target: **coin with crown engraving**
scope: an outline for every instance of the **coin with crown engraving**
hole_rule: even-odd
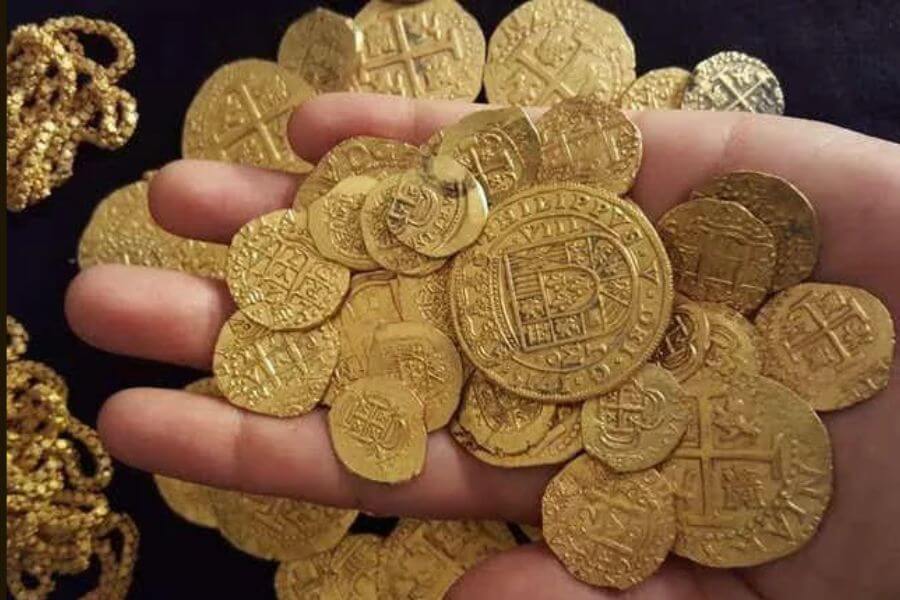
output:
[[[369,271],[378,269],[379,265],[368,254],[362,237],[361,218],[362,207],[367,194],[377,185],[377,179],[361,175],[345,178],[309,206],[307,227],[316,247],[323,257],[356,271]]]
[[[726,51],[715,55],[700,62],[694,69],[691,80],[684,93],[682,107],[697,110],[736,111],[784,115],[785,102],[781,86],[776,76],[766,64],[759,59],[737,51]]]
[[[362,34],[354,25],[353,20],[328,9],[319,7],[306,13],[288,27],[281,40],[278,51],[278,63],[301,77],[317,91],[322,93],[348,90],[351,79],[359,65],[360,53],[362,46]]]

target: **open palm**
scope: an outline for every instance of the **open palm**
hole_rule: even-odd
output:
[[[296,419],[277,419],[248,413],[216,400],[172,390],[141,388],[116,393],[104,406],[98,426],[106,446],[117,458],[142,469],[218,486],[356,508],[373,514],[457,518],[486,518],[538,523],[542,490],[559,467],[506,470],[485,465],[459,448],[445,430],[430,435],[424,473],[408,484],[389,487],[351,476],[333,454],[322,409]],[[762,170],[785,177],[805,192],[818,209],[822,230],[822,253],[814,279],[864,287],[880,297],[900,323],[900,146],[827,125],[787,118],[722,113],[654,112],[633,115],[644,136],[644,161],[632,196],[654,220],[711,176],[736,169]],[[672,557],[657,574],[632,591],[632,599],[697,598],[900,598],[900,370],[894,369],[888,388],[873,399],[854,408],[824,415],[834,447],[835,492],[818,535],[796,555],[751,569],[711,570]],[[71,327],[86,341],[105,350],[209,370],[218,329],[235,309],[224,283],[157,269],[109,265],[83,271],[70,285],[66,308]],[[152,213],[163,227],[182,236],[227,243],[242,224],[261,214],[290,206],[298,181],[295,176],[246,167],[201,161],[178,161],[160,170],[150,187]],[[461,103],[413,101],[379,96],[336,94],[316,98],[299,107],[289,128],[295,148],[305,159],[316,160],[337,142],[354,135],[373,135],[421,143],[439,128],[480,107]],[[517,548],[482,562],[458,581],[448,595],[454,598],[607,598],[616,594],[581,584],[570,576],[542,543]]]

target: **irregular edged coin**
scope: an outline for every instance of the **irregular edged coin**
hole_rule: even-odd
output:
[[[571,462],[551,480],[544,493],[542,501],[543,531],[547,545],[574,577],[591,585],[624,589],[634,586],[650,576],[659,568],[674,543],[676,529],[673,492],[667,482],[654,468],[634,473],[616,474],[590,455],[582,455]]]
[[[619,103],[620,107],[627,110],[679,109],[682,107],[684,92],[691,80],[691,73],[684,69],[676,67],[670,67],[652,70],[646,73],[633,82],[621,97]]]
[[[704,357],[703,368],[698,373],[709,370],[723,377],[728,377],[738,372],[761,373],[764,357],[764,344],[756,327],[740,313],[725,305],[704,302],[698,304],[709,322],[709,345]],[[684,381],[691,386],[692,382],[689,378]]]
[[[362,207],[367,194],[378,183],[376,179],[368,176],[353,176],[342,180],[329,191],[315,201],[309,206],[307,227],[316,247],[323,257],[351,269],[365,271],[378,269],[379,265],[368,254],[362,237],[361,216]]]
[[[216,518],[212,505],[208,487],[203,485],[165,476],[154,474],[153,478],[160,495],[171,510],[179,516],[192,524],[212,528],[217,526]]]
[[[306,230],[306,213],[285,209],[266,214],[247,223],[233,237],[228,253],[226,279],[232,297],[245,315],[255,321],[274,330],[303,329],[315,326],[331,316],[339,307],[349,287],[350,273],[345,266],[324,259],[318,254],[313,240]]]
[[[355,27],[352,20],[328,9],[319,7],[308,12],[289,26],[281,40],[278,51],[278,63],[301,77],[319,93],[342,91],[349,89],[350,81],[359,65],[359,58],[362,42],[362,35]]]
[[[381,538],[372,534],[354,534],[346,537],[332,550],[303,559],[280,563],[275,576],[275,591],[278,600],[305,600],[311,598],[320,598],[324,600],[352,599],[357,600],[377,600],[377,575],[379,567],[382,544]]]
[[[710,324],[707,315],[698,304],[680,295],[676,295],[671,320],[661,344],[652,356],[652,360],[659,363],[662,367],[674,375],[679,382],[687,380],[703,366],[710,342]]]
[[[763,61],[743,53],[734,51],[726,51],[715,55],[701,62],[695,67],[691,81],[684,93],[683,108],[698,110],[729,111],[739,111],[782,115],[785,110],[785,99],[778,79]]]
[[[889,382],[895,342],[894,324],[889,311],[879,299],[865,290],[849,286],[815,283],[805,283],[787,289],[770,300],[757,314],[756,324],[763,338],[765,351],[764,373],[776,379],[802,396],[815,410],[826,411],[847,407],[870,398],[886,387]]]
[[[403,320],[424,322],[434,326],[456,343],[456,334],[453,323],[449,299],[449,284],[452,265],[448,263],[435,272],[421,277],[397,276],[400,306]]]

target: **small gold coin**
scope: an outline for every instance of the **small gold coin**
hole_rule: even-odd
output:
[[[782,115],[785,110],[785,102],[782,90],[778,79],[765,63],[758,59],[740,52],[726,51],[715,55],[701,62],[695,67],[691,81],[684,93],[683,108],[698,110],[729,111],[739,111]]]
[[[415,276],[421,276],[434,272],[445,264],[446,259],[428,257],[403,244],[389,229],[388,216],[391,210],[392,202],[401,187],[403,176],[399,174],[386,178],[370,191],[365,201],[361,215],[362,234],[368,254],[384,268],[397,273]]]
[[[306,214],[288,209],[268,213],[245,224],[233,237],[228,253],[226,280],[236,304],[247,317],[273,330],[304,329],[320,324],[338,309],[349,287],[350,273],[345,266],[323,259],[317,252],[312,238],[306,230]]]
[[[377,581],[382,541],[380,537],[370,534],[356,534],[345,537],[334,549],[304,559],[280,563],[275,576],[275,591],[278,600],[306,600],[310,598],[318,598],[324,600],[340,600],[344,599],[365,600],[378,600]]]
[[[703,369],[711,371],[722,377],[728,377],[738,372],[760,373],[762,369],[764,344],[759,333],[754,325],[740,313],[725,305],[704,302],[698,304],[708,320],[710,328],[708,348],[704,356]],[[692,384],[690,377],[685,383]]]
[[[240,550],[253,556],[266,560],[286,561],[302,559],[332,549],[344,538],[357,516],[359,511],[318,505],[291,499],[221,490],[214,505],[217,522],[221,533],[230,543]]]
[[[521,5],[500,22],[490,39],[485,76],[486,94],[490,103],[524,106],[549,106],[578,95],[595,94],[609,102],[614,102],[635,78],[635,52],[633,44],[620,21],[612,14],[585,0],[532,0]]]
[[[771,288],[777,291],[799,283],[810,276],[817,261],[820,242],[819,228],[815,210],[807,198],[794,186],[780,177],[764,173],[748,171],[737,171],[718,177],[693,192],[692,197],[713,199],[737,202],[746,208],[757,218],[768,226],[776,239],[776,262]]]
[[[895,342],[894,325],[889,311],[879,299],[862,289],[834,284],[806,283],[789,288],[773,298],[757,313],[756,324],[764,340],[765,358],[763,372],[798,393],[818,411],[829,411],[847,407],[870,398],[886,387],[889,382]]]
[[[368,480],[386,483],[397,483],[410,480],[419,474],[424,466],[427,434],[422,403],[401,382],[389,377],[365,377],[345,387],[334,400],[328,415],[328,422],[333,447],[337,456],[349,471]]]
[[[213,528],[217,526],[215,514],[212,506],[208,487],[200,484],[154,474],[154,481],[161,496],[170,509],[180,517],[195,525]]]
[[[545,402],[574,402],[613,390],[644,364],[660,342],[669,323],[673,298],[671,269],[664,248],[654,228],[636,205],[602,189],[573,184],[550,184],[522,190],[491,212],[480,240],[456,256],[451,277],[451,306],[461,348],[478,369],[494,382],[519,395]]]
[[[218,383],[227,398],[233,404],[254,412],[281,417],[296,416],[310,411],[320,400],[327,386],[338,359],[339,347],[338,332],[331,323],[324,323],[318,328],[307,331],[272,331],[251,320],[237,311],[223,326],[216,344],[213,360],[213,369]]]
[[[630,472],[649,468],[663,461],[677,446],[686,429],[689,415],[686,394],[674,376],[658,365],[646,364],[634,377],[612,392],[590,399],[583,404],[581,414],[581,429],[586,451],[617,472]]]
[[[776,559],[796,551],[810,539],[818,527],[831,496],[832,476],[831,448],[827,431],[811,407],[791,390],[773,380],[758,375],[747,374],[728,378],[709,377],[693,396],[692,422],[680,445],[661,469],[675,490],[678,532],[674,553],[704,565],[718,567],[747,567]]]
[[[671,67],[652,70],[646,73],[633,82],[620,99],[619,104],[621,108],[629,110],[681,109],[683,101],[684,93],[691,80],[691,73],[684,69],[676,67]]]
[[[614,473],[589,455],[583,455],[571,462],[551,480],[544,493],[542,501],[543,531],[547,545],[574,577],[590,585],[627,589],[646,579],[657,570],[673,546],[676,530],[674,499],[669,483],[654,469],[624,474]]]
[[[368,176],[353,176],[342,180],[324,195],[320,197],[309,206],[308,222],[307,227],[316,247],[324,257],[354,270],[368,271],[378,269],[379,265],[367,253],[363,239],[360,218],[362,207],[367,194],[377,184],[377,180]]]
[[[352,84],[354,91],[371,92],[415,98],[474,100],[480,92],[485,58],[485,39],[477,20],[454,0],[427,0],[411,5],[400,5],[380,0],[370,0],[356,16],[355,21],[363,36],[363,47],[359,70]]]
[[[312,167],[294,154],[287,135],[287,126],[293,109],[314,95],[315,91],[299,76],[273,62],[254,59],[246,59],[230,63],[218,69],[200,88],[187,111],[182,138],[182,153],[185,158],[210,159],[299,173],[308,172]]]
[[[375,331],[369,355],[368,372],[370,376],[387,376],[399,381],[418,399],[423,407],[426,429],[430,432],[442,428],[448,423],[458,407],[463,380],[463,371],[458,351],[450,339],[434,327],[422,322],[404,322],[380,325]]]
[[[698,304],[680,295],[676,295],[671,320],[662,342],[651,359],[673,374],[679,382],[683,382],[703,367],[710,342],[710,323],[706,313]]]
[[[676,290],[695,300],[725,303],[741,312],[747,313],[759,306],[770,289],[777,257],[775,239],[770,229],[740,204],[710,199],[694,199],[676,206],[663,215],[656,225],[672,263]]]
[[[435,272],[421,277],[397,276],[401,314],[404,321],[415,321],[427,323],[435,327],[439,330],[456,344],[456,334],[453,323],[449,299],[449,292],[450,276],[452,265],[448,263]]]
[[[289,26],[281,40],[278,52],[278,63],[301,77],[317,91],[322,93],[348,90],[351,79],[359,65],[359,58],[362,45],[362,35],[355,27],[351,19],[325,8],[319,7],[308,12]]]
[[[536,125],[541,139],[541,164],[538,176],[539,182],[577,182],[601,187],[619,195],[625,194],[633,185],[641,164],[642,150],[642,137],[639,129],[621,110],[605,101],[599,95],[587,95],[565,100],[552,108],[542,116]]]
[[[427,160],[421,168],[408,171],[400,176],[399,184],[392,195],[386,216],[388,229],[399,241],[420,254],[434,258],[442,258],[450,256],[473,243],[481,233],[487,218],[488,206],[484,190],[472,174],[466,168],[449,156],[436,156]]]

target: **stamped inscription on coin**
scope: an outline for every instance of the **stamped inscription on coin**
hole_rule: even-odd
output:
[[[691,73],[683,69],[674,67],[653,70],[646,73],[633,82],[620,99],[619,105],[624,109],[633,110],[678,109],[682,107],[684,92],[691,79]]]
[[[377,600],[377,575],[379,567],[382,542],[379,536],[371,534],[356,534],[345,537],[332,551],[314,555],[309,558],[281,563],[276,573],[275,580],[276,595],[278,600],[306,600],[310,598],[333,599]]]
[[[756,327],[740,313],[725,305],[704,302],[698,304],[709,322],[709,346],[704,358],[704,367],[722,377],[729,377],[738,372],[760,373],[763,365],[763,342]]]
[[[278,52],[278,60],[279,64],[297,74],[320,93],[342,91],[347,90],[351,78],[358,67],[362,40],[361,34],[355,27],[352,20],[325,8],[315,8],[290,25],[281,40]]]
[[[317,248],[323,257],[355,270],[374,270],[380,267],[368,254],[363,241],[360,217],[363,204],[368,193],[377,183],[376,179],[366,176],[353,176],[344,179],[309,206],[308,230]]]
[[[651,358],[674,375],[680,383],[689,378],[703,366],[710,342],[710,324],[706,314],[698,304],[678,294],[674,303],[671,321],[662,342]]]
[[[727,51],[715,55],[699,63],[695,68],[692,79],[684,94],[683,107],[696,110],[735,111],[776,114],[784,114],[785,102],[782,90],[777,78],[767,65],[758,59],[740,52]]]
[[[422,277],[398,276],[399,299],[403,320],[425,322],[435,327],[456,343],[456,334],[453,323],[449,300],[449,284],[452,265],[448,263],[433,273]]]

